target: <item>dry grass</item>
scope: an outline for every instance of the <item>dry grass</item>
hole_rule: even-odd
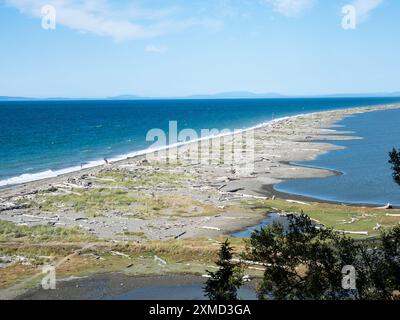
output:
[[[274,200],[242,201],[242,205],[258,210],[264,210],[267,212],[285,212],[289,213],[293,212],[298,213],[303,212],[313,219],[326,226],[337,230],[352,231],[367,231],[369,236],[375,236],[379,235],[379,230],[374,230],[377,224],[381,225],[383,229],[393,227],[400,222],[400,217],[388,217],[385,213],[391,213],[400,214],[400,210],[387,210],[365,207],[340,205],[324,203],[308,202],[305,204],[293,203],[280,199]],[[354,237],[359,238],[364,236],[357,235]]]

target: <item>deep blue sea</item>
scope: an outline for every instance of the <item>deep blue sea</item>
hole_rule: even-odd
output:
[[[346,147],[346,149],[334,151],[320,156],[315,160],[298,164],[334,169],[343,173],[342,175],[319,179],[303,179],[286,181],[275,186],[276,190],[289,193],[302,195],[327,200],[348,203],[357,203],[383,205],[389,203],[400,206],[400,186],[394,183],[392,179],[388,153],[393,147],[400,148],[400,110],[387,110],[361,114],[346,118],[337,124],[344,126],[338,130],[354,131],[356,136],[362,137],[362,140],[336,141],[331,143]]]
[[[148,148],[154,142],[147,142],[145,138],[148,131],[154,128],[160,128],[168,132],[169,121],[177,121],[179,130],[190,128],[197,130],[200,135],[200,129],[241,129],[259,124],[279,117],[325,110],[399,102],[400,98],[330,98],[316,99],[258,99],[250,100],[244,99],[222,100],[147,100],[125,101],[16,101],[12,102],[0,101],[0,187],[55,175],[61,173],[79,169],[81,164],[88,167],[101,162],[103,158],[110,159]]]

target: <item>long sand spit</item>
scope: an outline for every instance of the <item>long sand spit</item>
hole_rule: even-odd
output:
[[[17,185],[0,190],[0,219],[12,222],[22,226],[45,225],[65,227],[76,226],[102,239],[145,241],[223,235],[256,223],[264,217],[265,212],[246,205],[246,201],[270,199],[276,196],[289,198],[293,200],[302,200],[295,196],[283,195],[273,190],[272,185],[286,179],[325,177],[339,173],[333,171],[292,165],[291,162],[307,161],[340,147],[326,141],[361,138],[333,127],[341,119],[361,113],[389,109],[400,109],[400,104],[353,108],[305,114],[280,119],[249,129],[254,135],[254,156],[235,159],[235,164],[222,161],[205,161],[198,157],[199,147],[205,141],[197,141],[166,148],[163,152],[143,154],[50,178]],[[209,151],[225,151],[242,131],[232,135],[207,138]],[[246,171],[241,168],[252,168]]]

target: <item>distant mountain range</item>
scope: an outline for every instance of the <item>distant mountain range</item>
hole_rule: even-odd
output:
[[[277,99],[282,98],[348,98],[355,97],[353,98],[368,97],[400,97],[400,91],[387,93],[383,92],[379,93],[355,93],[319,95],[295,95],[297,96],[284,95],[277,93],[256,93],[244,91],[235,91],[231,92],[225,92],[213,94],[204,94],[176,97],[143,97],[135,95],[123,95],[101,98],[67,98],[63,97],[41,98],[22,97],[0,96],[0,101],[18,101],[41,100],[130,100],[171,99],[260,99],[273,98]]]
[[[177,97],[160,97],[156,98],[152,97],[142,97],[134,95],[123,95],[112,97],[106,98],[112,100],[129,100],[152,99],[244,99],[267,98],[284,98],[285,96],[279,94],[273,93],[258,94],[250,92],[242,91],[236,92],[225,92],[213,94],[205,94],[193,95]]]

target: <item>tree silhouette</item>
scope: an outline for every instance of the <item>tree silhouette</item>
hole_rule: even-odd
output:
[[[399,151],[394,148],[393,149],[390,153],[389,151],[389,163],[391,164],[393,173],[392,175],[395,182],[400,185],[400,149]]]
[[[231,261],[233,250],[227,239],[221,246],[219,253],[219,260],[215,263],[220,267],[218,271],[214,272],[206,271],[210,276],[206,283],[204,290],[207,297],[211,300],[217,300],[222,301],[237,300],[237,289],[243,284],[242,275],[242,271],[240,265]]]
[[[317,228],[307,215],[289,216],[290,221],[289,230],[285,230],[281,224],[274,224],[253,233],[247,246],[246,255],[247,259],[260,262],[265,266],[264,276],[258,290],[259,299],[298,300],[330,300],[357,299],[362,300],[379,299],[394,299],[396,293],[400,288],[400,225],[390,230],[382,233],[381,237],[373,240],[357,241],[328,228]],[[356,275],[356,288],[343,288],[342,283],[344,274],[343,269],[346,265],[354,268]]]

